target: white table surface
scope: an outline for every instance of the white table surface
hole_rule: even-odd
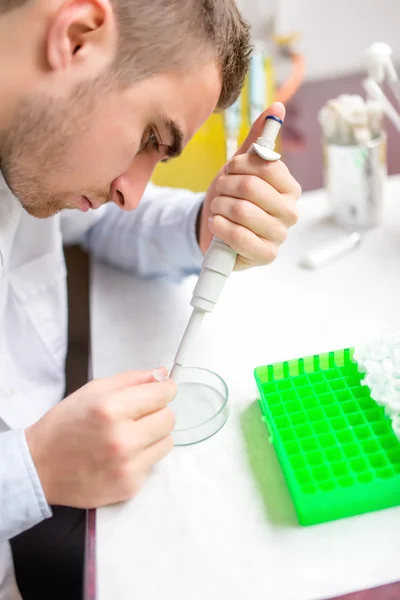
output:
[[[131,502],[97,511],[97,583],[99,600],[248,600],[317,600],[400,580],[400,507],[310,528],[298,526],[282,474],[260,418],[252,372],[259,365],[350,346],[384,329],[400,328],[400,177],[390,180],[382,228],[368,234],[358,250],[330,266],[315,272],[302,271],[295,263],[304,250],[339,234],[326,218],[326,200],[322,191],[305,194],[300,202],[301,219],[273,266],[233,275],[214,313],[206,319],[191,364],[210,368],[224,377],[230,388],[231,415],[227,424],[216,436],[196,446],[178,448],[156,468],[139,496]],[[131,369],[170,365],[190,312],[189,304],[194,278],[176,286],[166,282],[144,281],[100,264],[93,265],[91,295],[93,376],[105,376]]]

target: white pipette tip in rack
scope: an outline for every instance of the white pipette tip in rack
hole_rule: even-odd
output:
[[[282,156],[274,151],[276,138],[279,131],[283,124],[283,121],[279,118],[272,115],[266,116],[266,124],[263,132],[263,136],[258,138],[256,142],[252,144],[252,150],[265,160],[271,161],[275,161],[280,159]]]
[[[375,42],[367,50],[368,73],[370,78],[381,84],[385,79],[386,74],[390,82],[397,82],[398,77],[391,58],[393,53],[392,48],[387,43],[381,42]]]

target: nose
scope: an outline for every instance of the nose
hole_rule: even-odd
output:
[[[111,198],[113,202],[122,209],[126,211],[130,211],[136,208],[139,204],[146,187],[151,177],[155,167],[159,160],[158,156],[141,154],[135,157],[130,168],[124,173],[114,180],[111,185]]]

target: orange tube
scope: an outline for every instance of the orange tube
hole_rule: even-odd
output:
[[[288,53],[292,61],[292,71],[288,79],[277,89],[275,96],[276,100],[281,102],[286,105],[296,93],[304,81],[305,63],[303,56],[295,52],[289,50]]]

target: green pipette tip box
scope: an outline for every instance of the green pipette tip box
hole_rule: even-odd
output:
[[[400,443],[393,432],[390,419],[371,397],[369,388],[360,384],[364,374],[359,373],[357,364],[352,358],[352,348],[336,351],[256,368],[254,372],[260,395],[261,411],[284,475],[301,525],[313,525],[400,505]]]

